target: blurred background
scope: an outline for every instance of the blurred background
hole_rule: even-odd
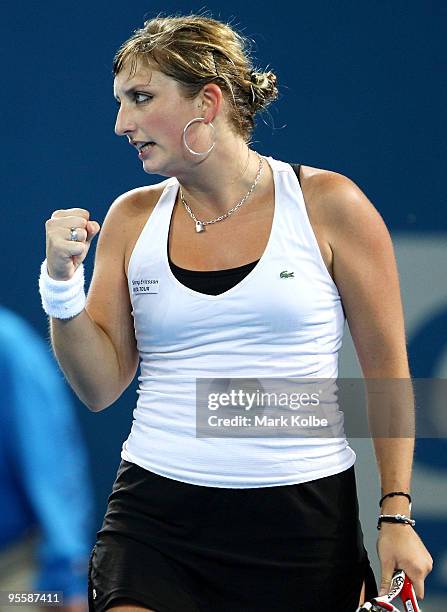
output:
[[[341,172],[355,181],[379,210],[391,232],[398,261],[405,312],[410,361],[413,377],[447,379],[447,250],[446,169],[447,47],[447,4],[440,0],[346,0],[339,2],[328,0],[240,3],[235,0],[200,2],[109,0],[34,3],[17,0],[3,4],[1,25],[2,69],[3,194],[0,305],[25,319],[30,327],[16,344],[21,350],[33,332],[47,343],[43,350],[49,356],[47,320],[40,306],[37,283],[40,264],[45,256],[44,222],[55,209],[78,206],[90,210],[92,218],[101,223],[112,201],[124,191],[162,179],[144,174],[133,150],[113,133],[116,108],[112,95],[111,63],[115,50],[144,20],[162,12],[166,14],[210,11],[212,16],[229,22],[252,39],[256,68],[275,70],[281,96],[258,121],[253,147],[264,155]],[[62,480],[82,466],[82,493],[77,501],[87,548],[94,545],[120,458],[120,448],[129,431],[136,399],[135,382],[114,405],[102,413],[92,414],[66,388],[66,402],[74,420],[61,425],[65,432],[79,428],[79,442],[73,452],[71,465],[60,466]],[[447,441],[440,438],[418,440],[415,465],[413,510],[418,530],[436,561],[427,583],[426,612],[447,610]],[[376,568],[375,545],[379,491],[370,440],[351,440],[358,454],[357,472],[362,517],[368,548]],[[359,371],[348,329],[341,359],[341,376],[357,376]],[[57,458],[62,455],[57,432],[40,436],[40,445]],[[10,404],[2,391],[1,427],[7,429]],[[7,488],[0,483],[0,508],[8,506]],[[86,261],[87,277],[91,276],[95,248]],[[4,330],[14,327],[5,317]],[[38,514],[30,505],[29,517]]]

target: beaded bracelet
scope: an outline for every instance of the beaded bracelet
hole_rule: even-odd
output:
[[[394,515],[379,515],[378,520],[377,529],[380,530],[382,522],[393,523],[407,524],[414,527],[416,523],[416,521],[404,515],[398,514]]]

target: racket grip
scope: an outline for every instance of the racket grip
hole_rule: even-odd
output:
[[[422,612],[418,604],[417,600],[411,580],[405,575],[404,583],[402,589],[400,593],[400,597],[404,605],[405,612]]]

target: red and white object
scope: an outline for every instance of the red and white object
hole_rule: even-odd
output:
[[[390,591],[385,595],[374,598],[369,602],[365,602],[356,612],[401,612],[392,602],[399,597],[404,605],[404,612],[422,612],[417,601],[412,583],[403,570],[399,570],[394,573],[391,583]]]

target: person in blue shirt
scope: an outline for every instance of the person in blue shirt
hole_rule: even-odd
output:
[[[64,609],[71,612],[87,610],[87,581],[88,559],[92,543],[92,492],[86,450],[69,395],[64,384],[62,375],[58,370],[45,343],[27,323],[13,313],[0,307],[0,504],[1,510],[0,533],[0,567],[12,569],[11,559],[20,560],[19,550],[29,550],[23,544],[30,541],[35,542],[29,553],[34,552],[36,571],[30,584],[20,584],[7,570],[0,579],[1,590],[16,589],[46,591],[62,591],[64,595]],[[26,553],[19,564],[25,566],[31,561]],[[26,575],[26,571],[19,571],[20,576]]]

